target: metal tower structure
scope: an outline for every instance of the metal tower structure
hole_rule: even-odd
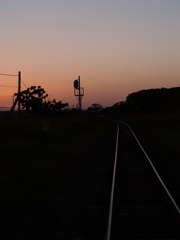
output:
[[[82,108],[82,98],[84,95],[84,88],[80,86],[80,77],[79,75],[78,79],[74,80],[74,95],[77,97],[79,105],[79,109],[81,112]]]

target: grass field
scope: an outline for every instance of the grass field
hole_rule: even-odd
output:
[[[23,202],[25,198],[38,204],[38,198],[49,198],[47,189],[50,188],[53,192],[53,186],[64,183],[64,179],[75,171],[77,166],[77,156],[80,156],[86,150],[87,146],[93,143],[98,137],[98,136],[105,127],[105,123],[95,118],[83,117],[74,117],[42,118],[10,118],[8,121],[3,115],[0,119],[0,148],[1,152],[0,165],[0,181],[1,189],[0,202],[2,207],[4,202],[5,203]],[[50,125],[50,131],[46,132],[42,132],[42,122],[48,122]]]

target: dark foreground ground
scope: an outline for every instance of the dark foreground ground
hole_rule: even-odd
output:
[[[73,173],[65,178],[62,184],[58,184],[58,178],[56,185],[43,189],[39,189],[40,192],[47,191],[51,198],[45,199],[39,195],[37,200],[39,206],[37,209],[37,202],[35,208],[32,200],[27,198],[24,202],[8,203],[1,208],[5,217],[1,219],[3,228],[1,236],[3,240],[16,239],[20,240],[41,239],[104,239],[106,234],[107,218],[107,214],[103,209],[108,208],[113,164],[116,134],[115,129],[116,131],[115,125],[109,124],[107,131],[100,136],[98,136],[96,142],[87,147],[87,151],[82,154],[77,152],[77,156],[74,160],[78,162],[77,167]],[[102,208],[102,212],[97,216],[91,204],[95,207]],[[109,169],[109,171],[104,171],[104,168]]]
[[[108,209],[114,156],[116,132],[116,128],[114,124],[109,124],[106,132],[99,136],[95,142],[87,147],[87,151],[82,154],[78,152],[75,161],[78,162],[75,172],[65,178],[63,184],[59,184],[57,178],[57,183],[50,187],[38,190],[48,192],[50,198],[45,199],[40,194],[37,199],[38,206],[34,207],[33,201],[27,199],[23,202],[8,203],[4,206],[1,206],[1,211],[3,211],[3,219],[1,218],[3,228],[2,230],[1,239],[5,240],[14,239],[22,240],[39,239],[80,239],[85,240],[105,239],[108,213],[104,210]],[[172,191],[175,196],[177,203],[180,204],[180,195],[179,191],[180,187],[179,172],[180,166],[179,159],[174,156],[147,132],[132,126],[147,152],[168,186]],[[101,209],[100,214],[96,215],[95,207]]]

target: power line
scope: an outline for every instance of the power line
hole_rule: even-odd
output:
[[[0,73],[0,75],[9,76],[17,76],[19,75],[8,74]]]
[[[17,86],[10,86],[4,85],[0,85],[0,87],[4,87],[17,88]],[[21,81],[24,85],[26,88],[27,90],[28,87],[26,85],[22,80],[21,78]]]
[[[18,88],[16,86],[12,86],[0,85],[2,87],[7,87],[14,88]]]
[[[0,98],[9,98],[13,96],[10,95],[8,96],[0,96]]]
[[[22,79],[21,80],[21,81],[24,85],[27,89],[28,88],[25,83],[24,83]]]
[[[18,76],[20,75],[16,75],[8,74],[0,73],[0,75],[11,76]],[[13,86],[1,85],[0,86],[1,87],[5,87],[16,88],[18,87]],[[24,83],[22,79],[21,80],[21,81],[24,85],[26,88],[27,89],[28,88],[25,83]]]

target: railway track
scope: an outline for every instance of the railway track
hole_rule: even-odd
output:
[[[132,239],[152,239],[156,240],[169,239],[173,240],[180,239],[179,227],[178,224],[179,214],[178,209],[166,191],[162,190],[162,184],[152,171],[152,167],[147,157],[140,148],[133,135],[127,125],[121,123],[117,123],[118,135],[116,132],[116,125],[108,122],[106,132],[105,130],[96,143],[92,144],[84,154],[78,159],[76,171],[71,176],[67,176],[67,181],[62,185],[55,186],[56,191],[50,192],[51,198],[43,208],[36,210],[31,206],[31,212],[18,221],[14,222],[12,227],[7,225],[8,230],[1,239],[6,240],[15,239],[13,240],[51,239],[99,240]],[[166,158],[166,163],[172,169],[168,172],[167,167],[163,167],[163,171],[159,171],[162,167],[161,159],[157,164],[160,175],[170,191],[176,201],[180,206],[180,194],[176,187],[180,185],[178,170],[174,171],[174,166],[178,169],[179,164],[172,166],[173,158],[168,162]],[[113,184],[113,191],[111,188],[115,143],[116,139],[117,145],[115,153],[116,161],[115,166],[118,168],[114,171]],[[147,143],[148,154],[156,155],[157,153],[152,144],[152,149]],[[7,217],[11,217],[12,212],[8,210]],[[144,137],[141,136],[142,142],[144,145]],[[110,194],[112,200],[109,202]],[[172,172],[176,177],[172,176]],[[157,159],[152,158],[153,161]],[[140,135],[141,131],[137,134]]]
[[[118,122],[117,144],[116,148],[115,165],[112,185],[110,206],[108,223],[107,240],[122,239],[180,239],[180,211],[169,191],[164,184],[144,150],[140,146],[140,144],[129,126]]]

